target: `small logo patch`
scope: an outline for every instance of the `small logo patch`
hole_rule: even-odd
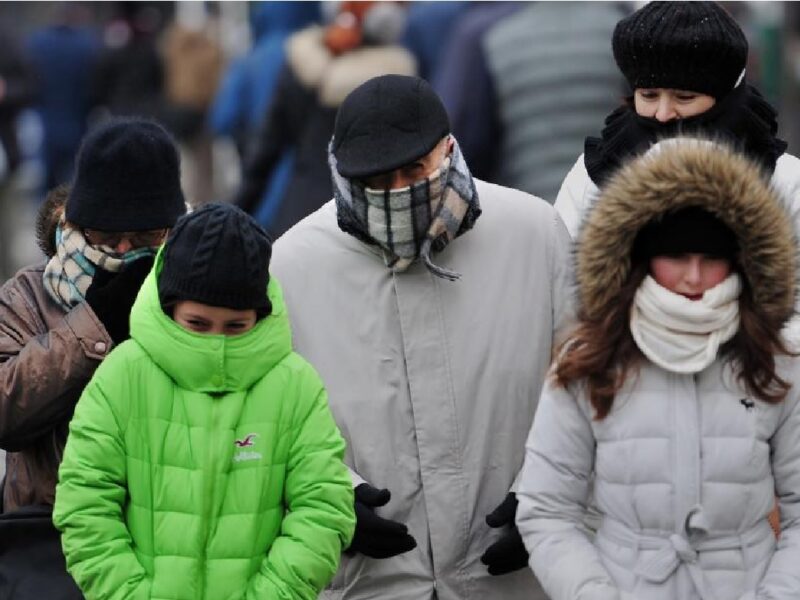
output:
[[[755,408],[755,402],[751,400],[745,399],[747,398],[744,398],[740,399],[740,404],[742,404],[745,408],[747,412],[749,412]]]
[[[262,458],[262,454],[258,452],[240,452],[233,457],[233,461],[236,462],[259,460]]]
[[[254,446],[254,441],[258,434],[254,433],[249,433],[244,439],[240,440],[234,440],[235,445],[240,448],[249,447]]]

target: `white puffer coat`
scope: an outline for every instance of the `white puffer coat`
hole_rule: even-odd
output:
[[[531,556],[531,566],[552,600],[786,600],[800,598],[800,363],[796,358],[778,357],[777,373],[793,386],[785,400],[774,405],[760,400],[747,391],[729,362],[720,358],[696,375],[667,372],[643,358],[618,393],[609,416],[597,421],[583,380],[565,388],[550,384],[543,391],[526,449],[526,457],[518,493],[517,524]],[[743,275],[753,292],[754,300],[778,330],[792,312],[796,263],[789,220],[772,192],[761,182],[756,169],[726,150],[698,144],[672,144],[654,156],[646,156],[626,167],[611,181],[589,217],[578,246],[578,291],[582,317],[591,318],[616,297],[628,276],[630,248],[637,232],[650,220],[669,209],[700,203],[733,229],[739,242]],[[582,525],[594,480],[594,502],[601,514],[601,526],[593,539]],[[782,533],[777,544],[766,519],[778,495]],[[664,173],[678,173],[667,186]]]

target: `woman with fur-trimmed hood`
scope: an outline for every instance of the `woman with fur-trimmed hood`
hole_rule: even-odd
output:
[[[527,447],[518,496],[517,524],[530,555],[530,565],[552,600],[755,600],[800,598],[800,396],[800,370],[779,333],[793,312],[797,266],[792,228],[783,208],[752,162],[724,146],[701,140],[676,139],[662,142],[617,173],[607,185],[581,231],[576,252],[579,321],[552,368],[550,381],[543,391]],[[593,477],[593,499],[602,519],[593,539],[583,525]],[[777,542],[766,518],[778,496],[782,532]]]

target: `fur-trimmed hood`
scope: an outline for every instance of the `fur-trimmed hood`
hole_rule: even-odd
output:
[[[727,146],[705,140],[685,138],[675,138],[657,144],[646,154],[623,167],[610,179],[587,217],[578,237],[576,260],[579,313],[582,319],[593,320],[604,312],[604,307],[615,301],[630,273],[632,247],[637,234],[648,223],[671,211],[692,206],[705,208],[728,226],[737,237],[739,248],[738,262],[752,290],[754,299],[771,323],[783,326],[794,312],[797,263],[796,247],[792,226],[778,195],[767,182],[757,166]]]
[[[69,186],[65,184],[61,184],[49,192],[46,197],[38,212],[36,222],[36,238],[37,244],[44,254],[49,258],[56,254],[56,250],[55,235],[58,224],[64,212],[67,199],[69,195]]]

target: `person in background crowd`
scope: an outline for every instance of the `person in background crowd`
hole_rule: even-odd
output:
[[[5,18],[0,23],[0,280],[4,280],[12,273],[16,266],[12,258],[14,249],[12,216],[18,195],[13,185],[13,179],[22,161],[22,156],[18,136],[19,115],[32,102],[35,92],[35,84],[29,62],[9,22]]]
[[[35,107],[41,118],[43,129],[42,156],[45,172],[42,193],[70,180],[73,174],[74,162],[81,140],[87,131],[89,114],[93,104],[91,89],[91,78],[100,48],[99,41],[87,26],[88,18],[85,7],[76,3],[60,3],[56,9],[55,23],[33,33],[28,40],[27,47],[37,89]]]
[[[279,73],[285,62],[284,46],[287,39],[292,33],[320,20],[319,2],[278,1],[258,2],[251,17],[251,27],[254,44],[249,53],[229,64],[218,89],[209,115],[209,126],[214,134],[230,136],[234,141],[237,149],[243,157],[249,138],[265,116],[276,87]]]
[[[579,323],[558,354],[532,426],[518,493],[517,524],[532,558],[530,563],[552,600],[594,599],[623,600],[796,599],[800,593],[800,368],[780,330],[794,311],[798,267],[792,224],[773,188],[763,179],[761,166],[728,148],[707,141],[676,138],[662,142],[612,175],[586,219],[576,245]],[[594,479],[593,500],[602,518],[593,539],[582,526]],[[782,529],[777,543],[767,520],[777,494]]]
[[[0,577],[0,597],[10,597],[8,590],[31,589],[31,598],[74,598],[63,587],[77,591],[65,570],[58,537],[50,519],[59,465],[75,403],[94,372],[111,349],[129,337],[129,314],[140,285],[152,266],[154,253],[185,208],[176,146],[163,128],[155,123],[137,119],[119,119],[97,128],[85,136],[77,161],[76,173],[69,190],[57,189],[42,207],[36,232],[47,255],[47,262],[24,268],[0,288],[0,447],[7,452],[5,486],[2,498],[4,514],[0,522],[0,569],[9,577]]]
[[[494,169],[491,181],[528,192],[554,202],[562,181],[569,171],[585,137],[614,106],[624,90],[624,81],[615,67],[613,58],[608,48],[608,39],[616,23],[627,12],[621,2],[534,2],[500,21],[485,34],[482,46],[494,96],[493,108],[500,126],[495,135],[500,144],[494,146]]]
[[[252,32],[256,44],[247,55],[230,63],[219,87],[209,114],[209,127],[214,135],[231,137],[242,160],[247,146],[259,131],[277,87],[278,76],[285,62],[284,46],[287,38],[294,32],[320,20],[320,2],[275,1],[258,3],[251,16]],[[256,220],[263,223],[267,221],[269,212],[280,203],[292,172],[293,164],[293,153],[290,147],[285,149],[273,168],[269,176],[260,199],[256,201],[257,209],[253,212]]]
[[[29,62],[10,27],[7,22],[0,22],[0,186],[6,183],[19,165],[21,158],[17,135],[17,118],[22,110],[30,104],[35,96],[36,87]]]
[[[104,46],[98,57],[96,67],[92,73],[91,86],[93,105],[113,116],[142,116],[159,120],[164,114],[164,64],[157,45],[157,38],[163,26],[162,13],[151,4],[126,1],[117,3],[117,16],[104,29]]]
[[[278,282],[268,276],[271,246],[265,231],[239,209],[229,204],[209,204],[178,220],[131,310],[131,339],[115,349],[97,370],[77,404],[61,466],[53,518],[60,531],[69,570],[89,599],[215,598],[314,600],[336,571],[341,550],[349,544],[354,526],[352,483],[342,460],[345,444],[332,418],[322,381],[311,366],[292,351],[289,322]]]
[[[342,2],[333,23],[325,27],[313,25],[292,35],[287,41],[286,50],[287,61],[279,78],[273,99],[260,131],[245,161],[242,185],[235,198],[237,204],[251,214],[260,213],[258,203],[261,198],[269,175],[287,148],[295,149],[292,174],[280,203],[261,215],[266,229],[275,238],[330,199],[332,192],[327,168],[326,147],[332,133],[337,109],[348,93],[370,78],[387,73],[411,75],[417,71],[412,54],[395,43],[403,31],[405,14],[399,3],[391,2]]]
[[[182,154],[183,176],[183,186],[190,205],[196,208],[211,201],[214,195],[212,141],[207,125],[207,116],[221,79],[225,64],[225,58],[213,26],[208,24],[196,30],[173,21],[165,30],[161,42],[164,71],[164,124],[176,137]]]
[[[441,98],[447,109],[454,133],[458,138],[469,167],[474,176],[489,181],[494,177],[501,130],[495,97],[494,86],[486,62],[486,56],[483,45],[485,34],[497,23],[524,7],[522,2],[470,2],[465,12],[454,25],[432,78],[432,85]]]
[[[612,39],[614,59],[633,92],[624,104],[607,116],[600,138],[586,137],[584,152],[563,181],[555,206],[574,239],[577,234],[585,213],[598,196],[600,187],[625,161],[642,153],[658,140],[680,133],[698,133],[734,144],[760,165],[764,174],[777,188],[794,221],[800,223],[800,160],[786,152],[787,143],[777,137],[777,113],[746,79],[748,44],[742,29],[717,2],[693,2],[651,2],[617,24]]]
[[[460,21],[464,13],[472,3],[468,1],[454,0],[446,2],[431,2],[423,0],[415,0],[407,4],[407,17],[400,43],[414,55],[418,68],[417,75],[427,80],[431,81],[438,68],[452,31]]]
[[[331,408],[347,442],[346,461],[352,472],[357,520],[353,543],[324,598],[355,600],[382,597],[398,600],[544,599],[527,565],[527,555],[513,521],[516,506],[515,481],[522,463],[524,445],[558,330],[569,317],[569,237],[552,206],[527,194],[473,179],[453,135],[442,102],[425,81],[417,77],[388,75],[371,79],[351,92],[340,106],[328,152],[335,198],[284,234],[275,244],[272,270],[283,283],[291,315],[296,348],[318,368],[328,389]]]

